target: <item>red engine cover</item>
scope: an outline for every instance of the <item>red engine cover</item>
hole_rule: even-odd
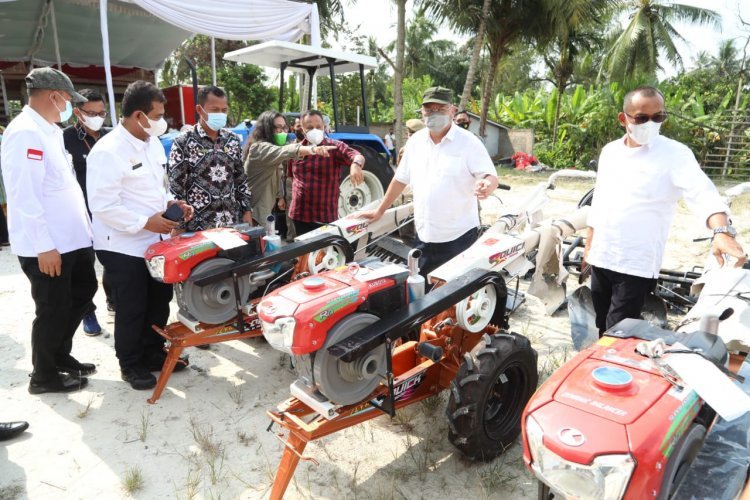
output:
[[[234,234],[248,242],[249,237],[232,228],[218,228],[192,233],[187,233],[155,243],[148,248],[145,255],[147,261],[156,256],[161,256],[165,258],[163,283],[179,283],[185,281],[193,269],[200,263],[215,256],[221,249],[205,236],[204,233],[213,232],[226,232]]]
[[[630,481],[625,498],[645,498],[660,489],[662,476],[673,447],[695,417],[701,403],[694,392],[688,390],[678,391],[662,376],[652,361],[635,352],[635,345],[641,340],[604,337],[594,345],[580,353],[551,376],[539,389],[526,406],[523,419],[524,425],[528,416],[532,416],[544,431],[544,446],[568,461],[589,465],[599,455],[630,453],[636,461],[636,467]],[[605,384],[593,375],[596,368],[618,368],[630,375],[629,381],[618,386]],[[577,446],[569,446],[560,437],[565,428],[578,429],[585,437],[584,444]],[[524,461],[530,467],[531,457],[524,427]]]
[[[342,318],[356,311],[368,298],[370,294],[394,286],[397,282],[391,278],[382,278],[367,282],[356,279],[345,267],[293,282],[272,292],[264,297],[258,308],[260,320],[270,324],[283,317],[294,317],[296,321],[293,344],[290,349],[294,355],[302,355],[311,353],[323,347],[329,330]]]

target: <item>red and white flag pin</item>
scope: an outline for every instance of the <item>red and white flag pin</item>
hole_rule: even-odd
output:
[[[41,161],[43,160],[43,154],[44,154],[42,150],[33,149],[29,148],[27,151],[27,159]]]

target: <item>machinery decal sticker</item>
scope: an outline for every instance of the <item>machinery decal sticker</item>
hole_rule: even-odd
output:
[[[416,391],[424,380],[425,369],[394,386],[394,394],[396,402],[410,398]],[[362,403],[353,408],[347,417],[351,417],[367,411],[370,411],[376,408],[370,403],[382,404],[385,399],[386,395],[381,395],[373,399]]]
[[[512,256],[514,256],[521,251],[525,247],[523,242],[504,250],[489,257],[489,261],[490,265],[499,264],[505,261]]]
[[[569,392],[562,392],[561,397],[575,401],[613,414],[619,416],[623,417],[627,415],[627,411],[610,405],[598,400],[590,398],[586,396]]]
[[[363,222],[346,228],[346,229],[347,234],[355,235],[364,231],[368,226],[368,222]]]
[[[316,315],[313,318],[316,322],[321,323],[331,316],[337,311],[348,305],[357,302],[358,294],[357,290],[346,290],[346,292],[341,296],[331,301],[318,311]]]
[[[209,241],[206,241],[193,247],[179,255],[178,258],[184,261],[194,256],[207,250],[213,249],[215,246],[213,242]]]
[[[692,422],[700,407],[698,395],[694,391],[690,391],[690,394],[675,411],[670,417],[671,424],[660,446],[660,452],[665,458],[669,458],[674,449],[674,447],[682,435]]]

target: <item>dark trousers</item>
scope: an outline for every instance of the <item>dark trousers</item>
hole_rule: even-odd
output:
[[[106,301],[108,305],[114,305],[113,294],[111,285],[110,285],[107,272],[105,267],[102,274],[102,286],[105,293]],[[86,310],[85,314],[95,313],[96,309],[96,306],[92,300],[89,304]]]
[[[312,231],[323,226],[323,223],[311,222],[305,222],[301,221],[293,220],[295,231],[297,236],[299,236]]]
[[[40,272],[37,257],[19,257],[19,262],[24,273],[30,281],[32,297],[35,303],[35,318],[32,324],[32,360],[33,368],[32,379],[36,382],[45,382],[58,376],[57,365],[65,362],[71,353],[73,337],[89,304],[97,289],[97,283],[94,267],[94,250],[89,247],[62,254],[61,276],[51,277]]]
[[[415,241],[415,248],[421,250],[422,254],[419,261],[420,274],[425,277],[432,271],[470,247],[478,239],[479,233],[479,228],[473,228],[456,239],[449,242],[433,243],[426,243],[421,241],[418,234]]]
[[[591,286],[592,298],[596,316],[596,325],[601,335],[605,331],[622,320],[628,318],[639,319],[646,296],[655,288],[656,279],[646,278],[629,275],[602,268],[591,266]]]
[[[3,211],[2,206],[0,206],[0,244],[9,242],[9,237],[6,217]]]
[[[158,282],[150,276],[144,259],[114,252],[98,250],[96,254],[107,272],[117,310],[115,317],[115,351],[121,367],[130,367],[141,364],[146,358],[162,351],[165,340],[153,330],[152,325],[164,327],[168,319],[170,310],[169,304],[173,295],[173,285]]]

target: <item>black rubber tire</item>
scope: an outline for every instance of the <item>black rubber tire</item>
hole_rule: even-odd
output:
[[[384,193],[385,193],[394,175],[394,170],[390,165],[387,158],[379,153],[371,147],[363,144],[349,144],[349,146],[361,153],[365,158],[364,170],[372,173],[377,178],[381,185]],[[340,184],[348,177],[350,172],[349,168],[341,168]]]
[[[584,206],[591,206],[592,201],[594,193],[594,188],[592,188],[581,198],[578,204],[578,208],[582,208]]]
[[[688,468],[700,450],[706,435],[706,428],[700,424],[693,423],[680,439],[672,453],[665,469],[659,494],[658,493],[657,500],[666,500],[671,499],[683,480],[686,472]]]
[[[361,144],[350,144],[350,147],[360,152],[365,158],[365,163],[364,170],[371,172],[381,181],[384,191],[386,191],[394,175],[394,171],[386,157],[378,153],[376,150],[369,146]],[[340,181],[343,181],[349,174],[349,169],[342,169]]]
[[[522,412],[538,384],[537,354],[526,337],[515,333],[497,333],[493,335],[485,334],[472,351],[464,355],[464,359],[455,378],[451,383],[451,393],[446,411],[449,425],[449,439],[468,459],[488,461],[499,455],[515,442],[520,433]]]

